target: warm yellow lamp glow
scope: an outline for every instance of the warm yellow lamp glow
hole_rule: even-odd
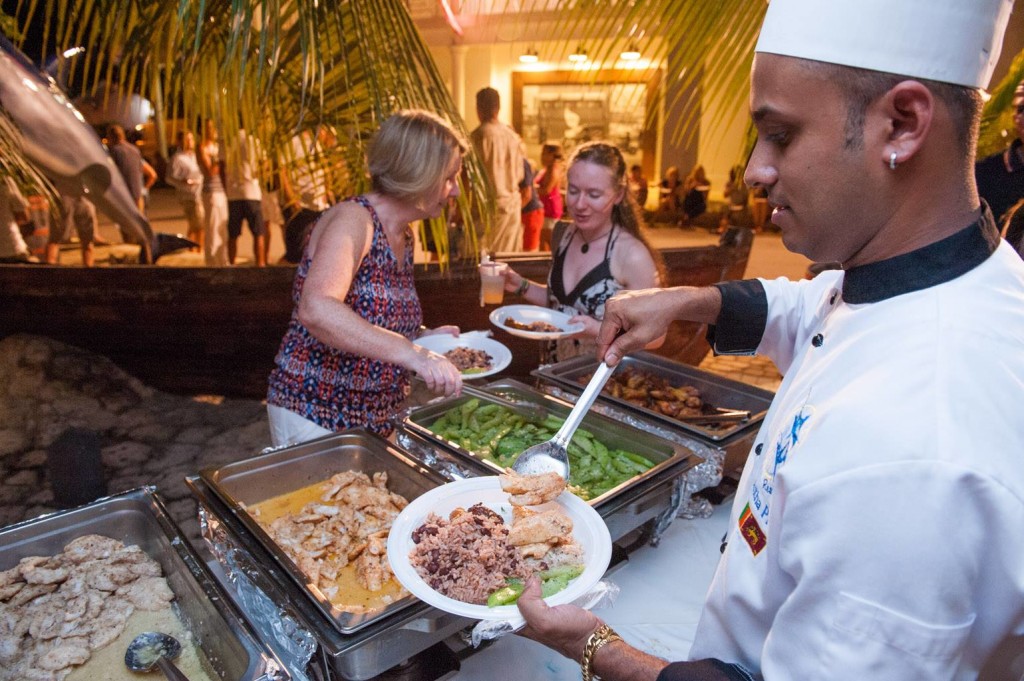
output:
[[[580,44],[573,53],[568,56],[568,60],[571,62],[578,63],[586,62],[588,58],[586,50]]]
[[[519,59],[522,63],[531,64],[537,63],[539,59],[539,56],[536,50],[530,47],[524,54],[520,55]]]
[[[620,54],[620,59],[627,61],[635,61],[641,58],[641,54],[638,48],[635,44],[630,44],[630,46]]]

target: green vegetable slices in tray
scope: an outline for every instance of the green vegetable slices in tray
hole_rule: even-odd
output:
[[[487,393],[449,398],[412,410],[403,424],[406,428],[463,456],[472,459],[490,472],[500,472],[511,465],[523,450],[552,438],[571,409],[571,405],[511,380],[497,385],[487,386]],[[682,446],[597,413],[587,413],[567,449],[570,461],[569,489],[583,499],[595,503],[644,479],[683,462],[693,456],[691,451]],[[542,409],[517,409],[511,403],[539,405]]]

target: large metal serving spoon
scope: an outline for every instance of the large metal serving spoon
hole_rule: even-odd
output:
[[[601,362],[561,427],[549,441],[529,447],[513,462],[512,469],[520,475],[534,475],[549,472],[556,472],[565,479],[569,480],[569,461],[566,447],[589,409],[614,371],[614,367],[609,367],[605,362]]]
[[[137,636],[129,645],[125,655],[125,663],[129,670],[137,672],[146,672],[152,670],[154,666],[158,667],[169,681],[188,681],[187,677],[179,670],[175,666],[171,660],[177,657],[181,651],[181,646],[178,640],[167,634],[156,632],[146,632]]]

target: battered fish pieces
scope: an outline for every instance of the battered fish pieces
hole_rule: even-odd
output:
[[[506,469],[506,473],[499,475],[502,490],[510,494],[510,501],[513,506],[513,518],[509,533],[509,543],[517,547],[530,566],[542,570],[565,564],[576,564],[582,561],[582,550],[572,538],[573,521],[559,509],[555,508],[538,512],[525,507],[541,505],[553,500],[565,489],[566,480],[554,472],[525,476],[519,475],[511,469]]]
[[[510,502],[515,506],[527,506],[540,505],[553,500],[565,489],[566,481],[563,477],[553,472],[527,476],[521,476],[508,467],[505,473],[498,476],[502,490],[510,494]]]

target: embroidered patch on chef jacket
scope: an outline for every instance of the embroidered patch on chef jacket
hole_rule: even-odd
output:
[[[749,489],[749,498],[739,519],[739,531],[755,556],[763,549],[767,542],[767,529],[770,522],[770,511],[776,483],[775,479],[778,472],[786,463],[796,447],[802,440],[802,432],[814,413],[814,407],[805,404],[791,416],[782,421],[785,425],[784,430],[777,435],[773,446],[766,446],[755,451],[756,458],[762,459],[754,464],[760,466],[760,475],[753,474]]]
[[[744,540],[750,548],[753,555],[757,555],[765,548],[767,541],[766,536],[751,511],[749,503],[744,508],[739,519],[739,527],[740,533]]]

